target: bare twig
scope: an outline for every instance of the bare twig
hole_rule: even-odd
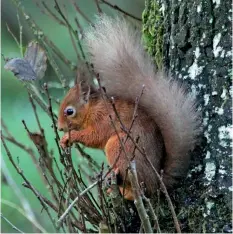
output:
[[[85,218],[82,212],[81,213],[81,219],[84,229],[84,233],[87,233],[86,223],[85,222]]]
[[[99,0],[94,0],[99,14],[102,14],[102,9],[101,9],[99,4]]]
[[[111,230],[110,221],[110,217],[107,203],[106,202],[105,197],[104,195],[102,185],[103,179],[102,175],[103,176],[104,165],[102,163],[102,168],[98,177],[99,177],[98,190],[100,205],[102,212],[104,217],[103,218],[104,221],[107,225],[110,232]]]
[[[74,0],[70,0],[78,13],[90,24],[92,24],[91,20],[81,11],[78,5]]]
[[[6,136],[2,135],[6,140],[14,144],[25,151],[28,155],[30,155],[35,165],[36,163],[37,165],[37,160],[35,154],[35,153],[32,148],[29,148],[27,147],[23,144],[17,141],[14,137],[10,136]]]
[[[18,47],[20,48],[20,44],[18,40],[14,34],[9,27],[7,23],[6,22],[6,26],[8,31],[11,35],[15,41]]]
[[[1,134],[1,138],[3,146],[4,147],[8,157],[10,161],[16,170],[19,175],[24,179],[25,183],[26,184],[30,187],[33,192],[39,200],[42,206],[46,211],[56,230],[57,230],[54,220],[51,215],[43,199],[39,196],[38,195],[37,191],[35,189],[31,184],[28,179],[27,179],[23,173],[23,171],[18,167],[14,161],[12,156],[5,142],[3,137],[2,136],[2,132]]]
[[[38,222],[26,213],[25,213],[23,209],[20,208],[22,207],[19,207],[15,204],[9,201],[2,199],[1,198],[1,203],[6,205],[16,210],[23,216],[28,220],[35,226],[37,230],[43,233],[48,233]]]
[[[145,233],[151,233],[153,232],[151,226],[149,219],[149,217],[144,206],[141,194],[140,193],[140,188],[138,182],[136,169],[136,165],[135,161],[131,161],[130,164],[129,177],[131,182],[132,188],[134,195],[134,203],[137,209],[138,213],[140,217],[141,222],[142,222]]]
[[[83,28],[79,22],[78,18],[76,16],[74,19],[78,29],[79,29],[79,33],[81,36],[81,40],[83,37],[83,30],[84,32]]]
[[[62,61],[68,66],[69,66],[72,71],[75,71],[77,68],[76,64],[68,59],[60,50],[52,41],[47,38],[49,37],[45,37],[44,39],[45,41],[48,45],[53,51],[60,59]]]
[[[82,196],[85,194],[94,187],[98,184],[98,181],[96,181],[92,184],[78,195],[73,201],[62,215],[57,222],[60,223],[61,223],[70,211],[72,208],[77,202],[80,198]]]
[[[85,61],[86,57],[82,47],[80,39],[77,33],[73,28],[66,17],[65,16],[60,7],[57,1],[58,0],[54,0],[55,4],[55,8],[63,19],[65,21],[66,25],[71,32],[72,32],[76,39],[80,50],[82,56]]]
[[[37,223],[35,216],[31,207],[27,199],[25,199],[25,198],[17,184],[16,184],[9,171],[8,168],[7,169],[3,156],[1,159],[1,168],[2,172],[4,175],[8,183],[13,190],[16,196],[19,200],[25,212],[27,219],[28,219],[33,223],[31,224]]]
[[[116,5],[112,4],[109,2],[105,0],[101,0],[101,2],[116,10],[117,10],[126,15],[136,20],[141,21],[142,21],[141,18],[139,18],[127,12],[120,8]]]
[[[2,134],[2,137],[6,140],[12,143],[26,152],[31,158],[33,162],[36,167],[39,174],[42,180],[45,184],[47,187],[47,182],[45,180],[43,174],[42,176],[42,172],[38,164],[38,160],[34,151],[32,148],[26,146],[18,141],[10,134],[3,121],[2,119],[2,125],[8,136],[6,136]]]
[[[50,96],[48,91],[48,87],[46,83],[44,85],[45,90],[48,100],[49,103],[48,108],[50,115],[50,116],[52,120],[54,132],[56,137],[56,141],[59,142],[60,138],[59,136],[57,127],[56,123],[55,119],[56,121],[56,115],[55,117],[52,109],[52,104]]]
[[[33,193],[35,193],[38,198],[39,196],[41,200],[44,200],[42,201],[54,210],[57,211],[57,208],[55,204],[54,204],[48,199],[39,193],[39,191],[34,188],[32,187],[34,186],[30,186],[32,185],[24,182],[22,185],[26,188],[30,189]]]
[[[71,191],[71,186],[67,186],[67,195],[65,203],[65,207],[68,207],[69,202],[71,193],[70,189]],[[73,232],[71,222],[70,215],[68,214],[66,218],[68,228],[70,233],[72,233]]]
[[[150,160],[147,156],[146,154],[145,157],[147,161],[150,165],[154,172],[160,183],[161,188],[165,195],[166,199],[168,203],[168,205],[171,211],[175,226],[177,232],[180,233],[181,233],[181,231],[179,223],[177,216],[175,212],[175,210],[170,197],[168,193],[167,189],[161,177],[153,165]]]
[[[64,198],[63,195],[66,189],[66,185],[67,186],[69,181],[72,177],[72,170],[69,171],[71,172],[69,172],[67,180],[65,182],[64,186],[60,195],[58,207],[58,211],[57,214],[58,218],[59,218],[62,208],[62,202]]]
[[[71,68],[71,70],[76,70],[77,68],[76,64],[75,64],[71,61],[65,56],[64,55],[60,50],[48,37],[44,35],[44,40],[52,50],[65,64]],[[45,1],[42,1],[42,4],[43,6],[46,10],[46,12],[42,9],[40,5],[37,3],[36,4],[41,10],[42,13],[45,14],[50,17],[54,20],[59,24],[63,26],[66,26],[66,22],[63,20],[59,19],[59,17],[50,9]]]
[[[80,146],[79,144],[75,144],[75,148],[76,147],[83,158],[87,159],[88,163],[92,170],[99,170],[101,169],[97,162],[88,154],[85,152],[84,151]]]
[[[36,108],[36,104],[35,106],[32,96],[31,97],[30,93],[28,93],[30,104],[31,102],[32,107],[36,120],[37,123],[39,128],[42,135],[44,136],[44,130],[41,125],[39,119]]]
[[[46,113],[49,115],[48,107],[46,103],[37,95],[35,91],[30,88],[26,85],[25,86],[30,94],[33,98],[38,104],[41,108]]]
[[[150,215],[151,215],[151,217],[155,224],[155,227],[159,234],[160,233],[161,233],[160,227],[157,216],[156,215],[153,208],[151,203],[150,200],[151,199],[149,199],[143,195],[143,200],[147,203]]]
[[[126,230],[126,228],[124,222],[120,216],[119,214],[123,211],[124,211],[125,207],[123,201],[124,193],[123,191],[123,196],[121,200],[121,196],[118,185],[117,184],[117,179],[116,175],[114,171],[112,171],[111,174],[111,188],[112,190],[110,196],[111,196],[111,200],[113,205],[113,210],[115,214],[116,218],[117,219],[121,222],[120,223],[122,230],[125,234]]]
[[[76,65],[65,56],[64,55],[56,45],[45,35],[44,36],[44,40],[52,50],[65,64],[71,68],[71,70],[75,70],[77,68]],[[51,9],[48,7],[46,2],[44,1],[42,1],[43,8],[44,7],[46,10],[46,12],[42,9],[40,5],[36,2],[37,7],[41,10],[42,13],[48,16],[54,20],[59,24],[63,26],[66,26],[66,23],[58,18],[55,13],[53,13]]]
[[[75,42],[71,31],[69,27],[68,26],[68,30],[71,40],[72,44],[76,54],[77,58],[78,61],[82,59],[81,58],[80,56]]]
[[[23,232],[14,225],[5,217],[4,217],[2,213],[0,213],[2,219],[3,219],[15,230],[20,233],[25,233]]]
[[[46,1],[42,1],[42,3],[43,7],[47,10],[48,14],[47,15],[51,17],[53,19],[59,24],[65,26],[66,25],[64,21],[60,20],[56,15],[57,14],[54,14],[50,8],[49,8],[45,2]]]
[[[23,57],[23,51],[22,36],[22,32],[23,28],[21,23],[20,20],[18,12],[17,13],[17,18],[19,26],[19,36],[20,40],[19,41],[19,45],[21,57]]]
[[[100,210],[101,209],[99,205],[94,197],[92,193],[88,193],[90,194],[90,197],[94,203],[96,207]],[[85,190],[87,187],[87,186],[83,180],[80,170],[79,171],[80,184],[82,184]]]

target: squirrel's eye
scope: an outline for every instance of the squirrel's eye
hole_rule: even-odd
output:
[[[75,116],[76,112],[75,108],[71,106],[70,106],[66,107],[66,109],[64,110],[64,114],[68,116],[73,117]]]

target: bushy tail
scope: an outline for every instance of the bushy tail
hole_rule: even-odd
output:
[[[124,20],[120,18],[110,18],[106,16],[102,16],[97,22],[94,27],[87,32],[86,37],[87,46],[91,54],[91,61],[94,65],[95,70],[99,73],[104,87],[106,88],[108,94],[115,96],[119,96],[124,99],[134,101],[141,91],[144,84],[145,89],[140,101],[140,105],[144,107],[149,115],[153,117],[160,129],[164,140],[167,156],[164,169],[164,180],[169,186],[168,181],[172,181],[178,177],[183,176],[186,172],[188,167],[189,157],[188,151],[192,150],[196,142],[196,138],[200,131],[200,126],[199,115],[196,111],[194,100],[187,94],[182,86],[175,81],[168,78],[161,74],[155,72],[154,67],[149,57],[144,51],[141,41],[141,35],[135,30]]]

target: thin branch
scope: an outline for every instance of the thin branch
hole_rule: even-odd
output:
[[[9,27],[7,23],[6,22],[6,26],[8,31],[11,35],[15,41],[19,48],[20,48],[20,45],[18,40],[14,34]]]
[[[69,202],[71,194],[71,193],[70,189],[71,191],[71,186],[67,186],[67,195],[65,203],[65,207],[68,207]],[[66,218],[68,228],[70,233],[74,232],[72,230],[72,226],[70,221],[71,219],[70,220],[70,215],[68,214]],[[72,173],[72,170],[71,171]]]
[[[104,217],[103,218],[108,227],[108,228],[111,232],[110,218],[109,211],[108,213],[108,208],[105,198],[103,191],[102,185],[103,179],[103,171],[104,167],[103,167],[104,165],[102,164],[102,168],[99,174],[98,192],[99,195],[98,196],[100,202],[100,206]]]
[[[64,186],[60,195],[58,206],[58,210],[57,215],[59,219],[60,213],[60,212],[62,209],[62,202],[64,198],[63,195],[65,191],[66,187],[67,186],[69,181],[72,177],[72,170],[69,171],[71,172],[69,172],[67,180],[65,182]]]
[[[11,163],[14,167],[19,175],[24,179],[25,183],[26,184],[28,185],[39,200],[42,206],[46,211],[49,217],[53,224],[55,229],[57,230],[54,220],[51,215],[44,201],[38,194],[34,187],[33,187],[29,181],[25,176],[23,173],[23,171],[18,167],[14,161],[12,156],[8,148],[2,135],[2,132],[1,134],[1,138],[3,146],[5,149],[7,155]]]
[[[12,143],[23,150],[29,155],[30,155],[31,158],[33,162],[36,167],[39,174],[42,180],[45,184],[46,187],[47,185],[47,183],[44,178],[42,174],[42,172],[38,164],[38,160],[35,153],[33,149],[26,146],[18,141],[10,134],[3,121],[2,119],[2,125],[8,136],[6,136],[2,134],[2,137],[6,140]]]
[[[45,82],[44,86],[46,94],[48,99],[48,104],[49,102],[48,109],[50,114],[51,120],[52,118],[53,127],[56,138],[56,139],[59,143],[60,138],[58,132],[58,130],[56,124],[56,120],[55,122],[56,117],[53,112],[51,99],[48,91],[48,87],[46,83]]]
[[[57,211],[57,208],[55,204],[54,204],[49,200],[45,197],[39,193],[39,191],[32,187],[31,184],[25,183],[21,184],[26,188],[30,189],[33,193],[35,193],[37,197],[40,197],[41,201],[42,199],[45,204],[46,204],[55,211]]]
[[[15,230],[20,233],[25,233],[23,232],[14,225],[5,217],[4,217],[2,213],[0,213],[2,219],[3,219]]]
[[[57,14],[54,14],[50,8],[49,8],[45,2],[46,1],[42,1],[42,3],[43,7],[47,10],[48,14],[47,15],[51,17],[53,19],[59,24],[65,26],[66,25],[64,21],[60,20],[56,15]]]
[[[72,34],[71,31],[70,27],[68,27],[68,31],[71,39],[72,44],[76,54],[78,62],[80,59],[81,61],[81,58],[78,51],[77,47]]]
[[[27,85],[23,86],[26,87],[28,91],[33,98],[38,104],[41,108],[43,110],[49,115],[48,107],[46,103],[36,94],[34,90],[30,89]]]
[[[59,219],[59,220],[56,222],[61,223],[70,211],[75,204],[80,198],[82,196],[88,192],[90,190],[97,185],[99,181],[96,181],[92,184],[78,195],[74,200],[69,206]]]
[[[150,215],[151,215],[151,217],[155,224],[155,227],[159,234],[160,233],[161,233],[160,227],[157,216],[156,215],[153,208],[151,203],[150,200],[151,199],[149,199],[143,195],[143,200],[147,203]]]
[[[53,160],[55,163],[55,167],[56,165],[57,171],[58,171],[63,182],[64,183],[65,182],[64,179],[62,172],[63,171],[59,168],[57,160],[53,155]],[[51,152],[51,154],[52,154],[52,153]]]
[[[55,44],[45,35],[44,36],[44,40],[52,50],[65,64],[71,68],[71,70],[76,70],[77,66],[65,56]],[[42,9],[40,5],[36,2],[37,7],[41,10],[41,12],[49,17],[50,17],[54,20],[59,24],[63,26],[66,26],[66,23],[59,19],[52,11],[47,5],[44,0],[43,2],[42,0],[42,4],[43,6],[46,10],[46,12]]]
[[[138,183],[136,168],[136,164],[135,161],[132,161],[131,163],[130,161],[129,176],[131,183],[132,188],[134,195],[134,203],[137,209],[138,213],[140,217],[141,222],[142,222],[145,233],[153,233],[150,222],[149,217],[144,206],[141,194],[140,193],[140,187]]]
[[[44,136],[44,130],[41,125],[39,119],[36,108],[36,106],[31,95],[29,94],[31,93],[28,93],[29,97],[29,102],[31,103],[32,107],[36,120],[37,123],[39,128],[42,135]]]
[[[29,215],[25,213],[23,209],[20,207],[19,207],[15,204],[9,201],[2,199],[1,198],[1,203],[6,205],[16,210],[29,221],[36,227],[36,229],[43,233],[48,233],[38,222]]]
[[[112,8],[117,10],[126,15],[136,20],[141,21],[142,21],[141,18],[139,18],[125,11],[116,5],[112,4],[109,2],[105,0],[101,0],[101,2],[107,5]]]
[[[77,68],[77,67],[74,62],[70,61],[60,50],[52,41],[48,39],[49,38],[45,36],[44,39],[45,41],[52,50],[60,59],[62,61],[68,66],[69,66],[72,71],[76,70]]]
[[[175,226],[177,233],[181,233],[181,231],[179,223],[177,216],[175,212],[175,210],[170,197],[168,193],[167,189],[161,177],[151,162],[147,155],[145,155],[145,157],[147,161],[153,170],[160,183],[161,188],[165,195],[166,199],[168,203],[168,205],[171,211]]]
[[[2,135],[4,139],[5,138],[8,141],[14,144],[23,150],[28,154],[30,155],[33,160],[34,164],[38,163],[37,162],[37,160],[34,152],[32,148],[29,148],[24,145],[16,140],[16,139],[11,136],[6,136]]]
[[[48,185],[51,187],[49,180],[47,179],[45,174],[47,171],[48,170],[52,178],[55,182],[57,186],[58,189],[60,190],[62,186],[61,185],[60,181],[57,179],[52,166],[52,158],[48,151],[47,147],[47,143],[45,138],[43,135],[36,133],[34,133],[30,132],[24,120],[22,120],[22,122],[30,138],[38,150],[40,156],[39,160],[41,168],[43,173],[42,174],[45,179],[46,183],[46,185]]]
[[[113,206],[113,210],[117,219],[119,219],[122,230],[125,234],[126,230],[126,228],[122,219],[118,214],[124,210],[125,208],[124,203],[122,202],[124,195],[124,191],[123,193],[123,197],[121,196],[119,188],[117,184],[117,177],[115,172],[113,170],[111,173],[111,188],[112,190],[110,195]]]
[[[94,0],[99,14],[102,14],[102,9],[101,9],[99,4],[99,0]]]
[[[76,70],[77,68],[77,67],[73,62],[68,59],[67,58],[60,50],[48,37],[44,35],[44,40],[52,50],[66,65],[70,67],[71,70]],[[43,6],[46,10],[46,12],[42,9],[40,5],[36,2],[36,4],[41,10],[41,12],[54,20],[59,24],[63,26],[66,26],[66,22],[58,18],[47,5],[45,1],[42,1],[42,4]]]
[[[94,197],[92,193],[89,192],[90,197],[94,203],[96,207],[100,210],[101,209],[99,205]],[[86,190],[87,186],[83,180],[80,170],[79,169],[79,174],[80,182]]]
[[[92,170],[100,170],[101,168],[98,164],[90,155],[85,152],[84,151],[80,146],[79,144],[75,144],[75,146],[83,158],[87,159],[88,163]]]
[[[83,30],[84,32],[83,28],[79,22],[78,18],[76,16],[74,19],[78,29],[79,29],[79,33],[81,36],[81,40],[84,36],[83,35]]]
[[[78,13],[90,24],[92,24],[91,20],[81,11],[78,5],[74,0],[70,0]]]
[[[19,35],[20,35],[19,38],[20,38],[19,45],[21,57],[23,57],[23,51],[22,36],[22,32],[23,28],[21,23],[20,20],[18,12],[17,13],[17,18],[19,26],[19,32],[20,30]]]
[[[27,199],[25,199],[25,198],[17,184],[16,184],[9,171],[6,165],[3,156],[1,159],[1,168],[2,172],[6,179],[8,184],[12,188],[15,195],[19,200],[25,212],[27,219],[28,219],[33,223],[31,224],[37,223],[35,216],[31,207]]]
[[[86,60],[86,57],[82,47],[80,39],[77,33],[73,28],[66,17],[65,16],[62,11],[57,1],[58,0],[54,0],[55,4],[55,8],[61,16],[66,23],[67,27],[68,27],[75,37],[77,41],[79,48],[81,52],[81,54],[84,60]]]

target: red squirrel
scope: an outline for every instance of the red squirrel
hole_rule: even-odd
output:
[[[163,181],[168,189],[173,187],[178,181],[186,175],[190,159],[190,152],[196,144],[200,130],[200,115],[197,111],[195,101],[178,82],[167,77],[161,73],[155,71],[152,61],[143,48],[140,34],[124,20],[119,18],[114,19],[106,16],[101,16],[93,28],[88,31],[85,38],[87,47],[90,53],[90,61],[99,75],[101,83],[109,96],[114,97],[116,109],[124,125],[129,129],[131,124],[135,107],[135,99],[141,92],[144,84],[144,91],[140,99],[136,118],[132,128],[131,136],[135,138],[139,137],[138,145],[143,149],[157,171],[163,170]],[[99,91],[86,82],[80,82],[70,89],[61,104],[58,121],[58,129],[66,132],[60,142],[62,147],[67,147],[69,137],[67,121],[71,127],[70,137],[70,143],[79,142],[86,146],[105,150],[108,163],[112,166],[120,152],[120,156],[114,169],[123,180],[125,178],[128,162],[122,150],[118,137],[125,139],[126,134],[122,129],[110,102],[103,100]],[[158,181],[151,167],[142,153],[135,149],[135,159],[139,183],[144,182],[147,196],[152,196],[158,188]],[[124,198],[130,200],[134,198],[129,179],[126,178],[124,193]],[[134,143],[128,139],[125,148],[131,155],[134,150]],[[110,121],[109,115],[111,115],[117,129],[118,136]],[[118,185],[122,194],[123,184]]]

